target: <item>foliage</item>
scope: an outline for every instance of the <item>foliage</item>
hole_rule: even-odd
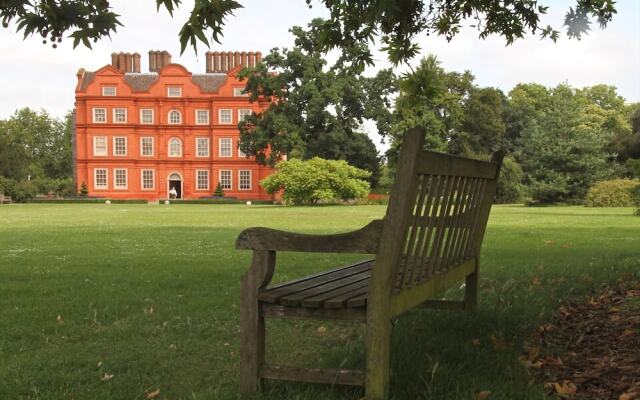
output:
[[[332,201],[353,199],[366,196],[369,190],[369,186],[366,179],[370,176],[370,172],[354,167],[342,160],[327,160],[315,157],[310,160],[304,161],[296,159],[279,162],[276,166],[276,172],[261,181],[261,186],[269,193],[274,193],[282,190],[284,202],[295,204],[302,204],[307,203],[316,204],[321,201]]]
[[[217,197],[224,197],[225,195],[224,191],[219,181],[216,187],[213,195]]]
[[[539,90],[538,85],[525,89],[525,93],[535,93],[538,98],[514,102],[512,115],[526,115],[525,120],[516,121],[519,130],[515,139],[516,151],[516,158],[520,163],[524,172],[524,180],[534,201],[542,203],[552,203],[563,202],[574,203],[582,200],[588,188],[597,182],[612,177],[617,171],[611,162],[612,154],[606,152],[605,148],[610,138],[602,124],[592,112],[597,107],[567,85],[560,85],[550,90]],[[514,96],[520,96],[524,85],[517,85]],[[517,110],[521,106],[532,112]]]
[[[420,49],[415,40],[418,34],[445,36],[449,41],[458,34],[463,26],[471,26],[477,28],[481,40],[493,34],[503,36],[508,45],[530,32],[556,41],[559,36],[559,31],[550,26],[540,26],[540,16],[547,13],[548,7],[539,5],[534,1],[502,2],[491,0],[482,0],[470,2],[452,2],[448,0],[417,0],[402,2],[369,0],[356,2],[347,0],[322,0],[330,12],[330,19],[321,27],[326,48],[342,47],[346,44],[367,43],[378,37],[392,62],[397,65],[419,54]],[[616,12],[613,0],[590,1],[576,0],[575,8],[570,8],[565,17],[568,37],[578,39],[590,29],[590,18],[595,18],[600,26],[604,28]],[[360,57],[362,63],[373,63],[371,52],[364,52]]]
[[[0,176],[0,193],[3,193],[8,196],[12,197],[12,201],[19,203],[25,202],[35,197],[38,193],[36,186],[32,182],[26,181],[17,181],[13,179],[9,178],[5,178]]]
[[[632,190],[632,196],[634,204],[635,210],[634,214],[640,216],[640,184],[633,189]]]
[[[523,200],[524,192],[524,186],[522,185],[523,175],[522,169],[515,159],[511,155],[504,158],[498,182],[495,201],[496,203],[507,204],[519,203]]]
[[[362,1],[338,0],[322,0],[323,5],[328,9],[330,18],[318,26],[322,47],[326,50],[337,47],[344,49],[351,47],[360,49],[357,59],[359,64],[373,64],[373,57],[366,44],[378,37],[390,59],[396,65],[414,57],[421,50],[414,40],[418,34],[443,35],[450,41],[464,25],[476,27],[482,40],[492,34],[503,36],[508,45],[528,32],[556,40],[559,36],[559,31],[550,26],[540,26],[540,16],[547,13],[548,7],[539,5],[533,0],[523,0],[515,3],[480,0],[469,2],[452,2],[448,0],[416,0],[401,2],[373,0]],[[62,40],[64,33],[74,39],[74,47],[80,43],[90,48],[92,42],[111,35],[122,23],[107,0],[10,0],[1,1],[0,14],[5,29],[14,21],[18,32],[23,32],[25,37],[37,33],[45,39],[49,36],[54,45]],[[220,43],[225,19],[242,6],[235,0],[195,0],[189,18],[182,27],[179,34],[182,52],[189,43],[196,52],[198,40],[208,46],[207,32],[215,42]],[[590,29],[591,19],[595,19],[603,29],[617,11],[613,0],[601,0],[595,1],[575,0],[575,6],[570,8],[565,17],[567,35],[578,39]],[[158,10],[163,6],[172,16],[174,10],[180,6],[181,0],[156,0]],[[310,0],[305,0],[311,8]]]
[[[66,33],[72,39],[74,48],[81,43],[91,49],[91,42],[95,42],[116,32],[118,26],[123,26],[108,0],[35,0],[11,0],[0,2],[0,16],[4,28],[9,28],[9,22],[15,22],[17,32],[23,32],[25,38],[35,34],[42,36],[44,45],[49,37],[54,49]],[[189,43],[197,52],[196,42],[200,41],[209,46],[206,32],[210,33],[211,37],[215,42],[220,43],[225,19],[242,6],[234,0],[195,0],[191,14],[180,30],[179,35],[182,53]],[[173,11],[181,5],[181,0],[156,0],[158,10],[162,7],[173,16]]]
[[[290,158],[309,159],[315,157],[346,160],[349,164],[371,171],[371,183],[375,185],[379,175],[379,159],[376,148],[366,134],[359,131],[364,120],[376,120],[379,130],[384,131],[389,118],[390,96],[395,92],[395,77],[391,71],[383,70],[373,77],[360,76],[360,70],[349,61],[354,57],[351,53],[341,57],[334,65],[327,65],[326,57],[318,47],[318,29],[323,20],[314,19],[306,30],[296,26],[290,30],[295,38],[295,46],[291,49],[272,49],[256,67],[243,70],[238,76],[246,80],[246,90],[252,101],[270,97],[273,101],[268,109],[259,114],[253,114],[239,124],[240,134],[240,148],[244,153],[254,155],[258,162],[274,165],[285,153]]]
[[[32,178],[66,178],[71,176],[72,168],[71,134],[72,124],[72,116],[70,112],[63,121],[53,118],[44,110],[37,112],[26,107],[15,112],[13,116],[6,120],[0,120],[0,175],[18,180],[26,179],[30,174]]]
[[[87,197],[88,195],[88,188],[86,182],[83,181],[81,184],[80,191],[80,193],[79,193],[81,197]]]
[[[627,168],[630,170],[634,177],[640,179],[640,159],[627,159],[626,164]]]
[[[39,198],[28,200],[29,203],[48,204],[104,204],[108,200],[112,204],[148,204],[148,200],[140,199],[120,199],[98,198],[92,198],[81,197],[77,198],[51,199],[45,199]]]
[[[640,185],[640,181],[627,179],[611,179],[613,180],[602,181],[597,183],[588,190],[585,199],[585,206],[590,207],[630,207],[634,206],[632,191]]]

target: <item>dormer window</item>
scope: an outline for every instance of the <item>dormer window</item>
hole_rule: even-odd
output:
[[[117,93],[116,88],[117,87],[109,86],[104,86],[106,87],[102,87],[102,96],[116,96]]]
[[[236,97],[247,97],[248,95],[248,93],[243,93],[245,89],[244,87],[237,87],[233,88],[233,96]]]
[[[167,87],[167,96],[170,97],[182,97],[182,88],[180,87],[174,86],[171,86]]]

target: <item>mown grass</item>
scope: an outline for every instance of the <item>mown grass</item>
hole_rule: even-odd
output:
[[[160,399],[237,399],[239,279],[247,267],[251,254],[233,249],[234,239],[243,228],[256,225],[307,232],[336,232],[354,229],[384,214],[384,206],[286,207],[227,205],[203,206],[114,205],[30,205],[0,206],[0,399],[142,399],[148,391],[160,389]],[[494,206],[483,248],[480,310],[476,315],[438,311],[416,311],[398,320],[394,327],[391,399],[471,399],[482,390],[492,391],[490,399],[545,399],[542,387],[517,361],[526,335],[548,319],[561,300],[593,294],[606,284],[640,275],[640,218],[632,216],[631,209],[589,209],[578,207],[538,208]],[[272,321],[268,323],[268,359],[305,365],[361,367],[363,362],[362,328],[348,324]],[[279,254],[276,280],[284,280],[359,259],[359,255]],[[301,384],[268,383],[261,399],[359,399],[362,390]],[[463,290],[454,288],[446,296],[460,296]]]

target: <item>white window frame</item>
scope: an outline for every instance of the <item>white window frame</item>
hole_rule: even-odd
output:
[[[115,125],[115,123],[120,124],[127,123],[128,119],[128,112],[127,108],[117,107],[119,108],[113,108],[112,113],[112,120]],[[118,110],[119,111],[124,111],[124,119],[123,121],[119,121],[117,117]]]
[[[182,141],[181,139],[176,137],[171,137],[167,143],[168,149],[168,157],[177,158],[182,157],[182,147],[183,149]],[[174,140],[177,140],[180,146],[178,155],[172,155],[172,152],[171,145]]]
[[[232,170],[219,170],[219,182],[223,190],[232,190],[233,186],[233,177]],[[222,178],[223,172],[228,172],[229,182],[229,186],[227,187],[223,184],[223,180]]]
[[[145,137],[140,137],[140,156],[148,157],[153,156],[154,156],[155,150],[155,143],[154,137],[144,136]],[[144,143],[145,139],[150,139],[151,145],[151,154],[145,154],[144,151]]]
[[[233,96],[236,97],[247,97],[250,95],[247,93],[243,93],[243,92],[245,89],[245,87],[234,87],[233,90]]]
[[[252,109],[238,109],[238,123],[242,122],[246,117],[251,115],[252,113]],[[241,115],[245,112],[246,115],[245,116]]]
[[[113,174],[114,178],[113,181],[114,189],[127,189],[128,187],[128,170],[125,168],[114,168],[113,170]],[[118,172],[122,172],[120,171],[124,171],[124,184],[119,186],[118,181]]]
[[[196,137],[195,144],[196,147],[195,150],[196,157],[209,157],[210,155],[210,139],[207,137]],[[200,152],[201,148],[200,147],[200,142],[205,140],[206,144],[206,154],[201,154]]]
[[[218,121],[220,125],[221,124],[228,125],[233,124],[233,110],[231,109],[219,109]],[[229,121],[223,121],[223,112],[228,112]]]
[[[108,156],[108,138],[105,136],[93,136],[93,156]],[[98,139],[102,139],[103,140],[104,150],[104,154],[98,154],[97,149],[97,143]]]
[[[210,122],[210,113],[208,109],[196,109],[195,112],[195,123],[198,125],[208,125]],[[200,121],[200,113],[205,113],[204,115],[206,116],[206,120],[202,121]]]
[[[177,125],[181,124],[182,122],[182,115],[180,111],[176,109],[173,109],[169,111],[167,120],[168,124]],[[177,113],[178,117],[178,122],[172,122],[172,118],[171,117],[173,113]]]
[[[113,97],[117,96],[117,87],[115,86],[103,86],[102,89],[102,96],[109,97]],[[111,89],[113,90],[112,94],[108,93]]]
[[[103,107],[98,107],[96,108],[92,108],[92,122],[95,123],[107,123],[107,109]],[[102,110],[102,111],[104,115],[104,120],[98,120],[96,113],[98,110]]]
[[[252,170],[238,170],[238,190],[244,190],[248,191],[252,190]],[[242,173],[244,172],[248,172],[248,187],[241,187],[243,186]]]
[[[231,138],[219,138],[219,149],[218,153],[219,157],[224,158],[229,158],[233,157],[233,139]],[[224,155],[223,152],[223,141],[229,141],[229,155]],[[226,151],[226,146],[225,149]]]
[[[196,190],[199,191],[208,191],[210,188],[210,175],[209,170],[196,170],[195,172]],[[201,187],[200,184],[200,173],[202,172],[206,173],[206,187]]]
[[[128,152],[128,138],[125,136],[114,136],[113,139],[113,153],[112,151],[113,156],[124,157],[122,156],[127,156]],[[124,154],[118,154],[117,147],[117,139],[124,139]]]
[[[140,109],[140,123],[143,124],[153,124],[155,119],[155,114],[154,109],[144,108],[146,109]],[[144,117],[144,113],[145,111],[149,111],[151,114],[151,121],[149,122],[145,122]]]
[[[94,189],[108,189],[108,180],[109,182],[108,175],[108,169],[106,168],[94,168],[94,186],[93,184]],[[98,182],[98,171],[104,171],[105,179],[105,184],[103,185],[99,185]]]
[[[182,97],[182,87],[178,86],[167,86],[167,97],[171,97],[176,98]],[[177,92],[173,92],[172,94],[172,90],[177,90]]]
[[[153,169],[141,169],[140,172],[140,176],[141,182],[140,184],[141,190],[154,190],[155,188],[155,170]],[[150,172],[151,174],[151,187],[145,187],[145,182],[144,173],[146,172]]]

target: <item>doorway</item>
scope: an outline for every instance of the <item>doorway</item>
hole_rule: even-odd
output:
[[[169,192],[173,187],[175,189],[177,194],[176,197],[178,199],[182,199],[182,177],[177,173],[173,173],[169,176],[168,181],[167,198],[171,197],[169,193]]]

